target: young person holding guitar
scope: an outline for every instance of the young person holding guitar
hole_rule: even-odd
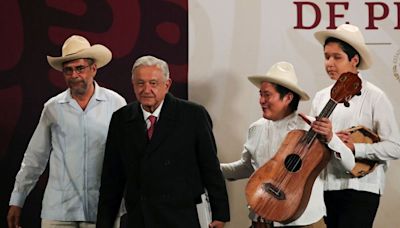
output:
[[[389,160],[400,158],[400,134],[391,102],[383,91],[363,78],[359,70],[366,70],[372,65],[372,59],[359,28],[353,25],[343,24],[335,30],[320,31],[315,33],[315,37],[323,46],[326,72],[332,80],[337,80],[342,73],[350,72],[358,75],[362,82],[361,95],[353,97],[349,102],[350,107],[346,107],[342,104],[338,104],[330,117],[334,130],[353,152],[356,159],[365,159],[378,161],[378,165],[372,172],[361,177],[355,177],[345,170],[340,163],[340,153],[333,153],[332,157],[337,159],[331,159],[322,175],[325,190],[324,197],[327,210],[327,224],[329,228],[361,227],[365,228],[372,227],[379,203],[380,197],[384,190],[385,174]],[[371,130],[380,137],[380,141],[372,144],[354,142],[349,132],[342,130],[361,125]],[[312,105],[311,115],[317,115],[330,98],[331,86],[318,92],[313,100]],[[316,121],[312,126],[316,128],[322,128]]]
[[[221,164],[221,169],[225,177],[229,180],[248,178],[255,171],[260,168],[275,155],[289,131],[304,128],[304,122],[296,113],[297,108],[300,100],[308,100],[309,96],[297,84],[297,77],[293,67],[290,63],[284,62],[278,62],[271,67],[266,75],[258,76],[250,76],[249,80],[259,88],[260,97],[259,102],[261,106],[263,117],[255,122],[249,127],[247,140],[245,144],[240,160],[230,163],[225,163]],[[299,218],[284,224],[274,222],[274,224],[263,219],[259,216],[251,213],[252,227],[294,226],[299,227],[312,227],[314,228],[325,227],[323,220],[325,213],[325,208],[323,200],[323,183],[318,176],[313,183],[310,200],[306,207],[304,212]],[[354,158],[350,150],[346,146],[336,135],[332,133],[332,126],[328,118],[322,118],[314,125],[317,127],[323,126],[318,132],[325,142],[330,142],[325,145],[334,150],[339,151],[341,158],[340,162],[350,171],[354,165]],[[277,212],[285,213],[285,209]]]

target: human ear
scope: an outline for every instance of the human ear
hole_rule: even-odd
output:
[[[292,92],[290,92],[286,94],[284,98],[284,99],[287,104],[291,104],[290,103],[293,99],[294,96]]]
[[[357,67],[358,63],[359,65],[360,60],[359,55],[354,55],[352,59],[351,60],[353,67]]]

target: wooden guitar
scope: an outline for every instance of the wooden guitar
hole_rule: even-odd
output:
[[[369,144],[375,143],[380,141],[380,140],[379,136],[369,129],[361,125],[359,126],[354,127],[344,130],[350,133],[354,143],[371,143]],[[375,167],[376,167],[378,162],[376,161],[365,159],[356,159],[356,163],[354,168],[352,169],[350,173],[355,177],[362,177],[373,171]]]
[[[318,134],[311,129],[309,131],[299,130],[294,130],[289,132],[274,157],[254,172],[251,176],[246,186],[246,198],[251,209],[257,214],[267,220],[288,223],[295,220],[304,212],[309,200],[313,184],[316,178],[327,164],[331,155],[329,150],[326,145],[317,140]],[[317,118],[329,117],[338,103],[343,103],[347,106],[350,99],[361,91],[361,81],[357,75],[352,73],[344,73],[336,82],[331,91],[331,98]]]

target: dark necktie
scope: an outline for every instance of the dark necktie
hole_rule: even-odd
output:
[[[148,118],[148,119],[150,122],[150,126],[147,131],[148,135],[148,138],[151,139],[153,134],[154,129],[156,121],[156,117],[152,115],[151,114]]]

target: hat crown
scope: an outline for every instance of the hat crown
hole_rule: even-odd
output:
[[[268,71],[266,75],[269,77],[274,78],[276,78],[280,80],[286,81],[292,84],[297,84],[297,79],[293,65],[287,62],[279,62],[275,64],[268,70]]]
[[[79,53],[79,52],[84,50],[90,48],[91,46],[88,40],[85,38],[81,36],[75,35],[73,35],[65,41],[63,46],[62,49],[62,55],[63,57],[74,54]]]
[[[348,33],[349,36],[354,36],[354,39],[358,40],[360,42],[365,43],[364,38],[361,32],[358,27],[353,25],[347,24],[341,24],[336,30],[340,32]]]

